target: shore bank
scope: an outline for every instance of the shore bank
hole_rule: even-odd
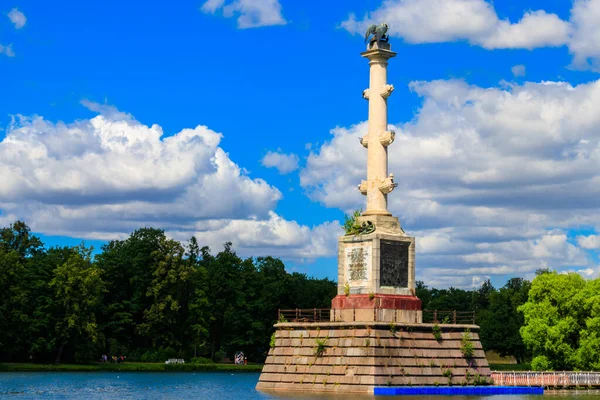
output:
[[[245,365],[225,364],[173,364],[155,363],[128,362],[120,364],[104,363],[82,364],[48,364],[26,363],[0,363],[0,372],[13,371],[19,371],[23,372],[32,371],[61,371],[65,372],[90,371],[132,371],[141,372],[145,371],[154,372],[159,372],[164,371],[168,372],[179,371],[199,371],[210,372],[215,371],[256,372],[262,371],[262,365],[252,364]]]

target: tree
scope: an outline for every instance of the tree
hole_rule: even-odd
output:
[[[590,309],[594,307],[588,302],[588,307],[583,307],[591,294],[585,290],[587,283],[581,276],[575,273],[561,274],[554,272],[546,272],[536,276],[531,285],[527,302],[518,308],[524,315],[524,326],[519,329],[524,343],[533,354],[532,369],[568,370],[587,367],[578,356],[579,341],[582,331],[586,329],[586,321]]]
[[[101,301],[101,296],[104,290],[104,284],[101,277],[101,270],[92,263],[91,256],[92,249],[81,245],[75,249],[67,261],[54,270],[54,276],[49,285],[54,288],[54,295],[58,314],[55,327],[56,363],[60,363],[64,348],[71,341],[82,335],[94,343],[97,339],[98,333],[96,319],[96,311]]]
[[[139,333],[152,338],[153,347],[163,348],[170,347],[178,348],[182,346],[180,332],[181,328],[186,321],[182,318],[181,307],[182,303],[188,301],[185,297],[188,283],[197,271],[184,258],[184,248],[179,242],[162,236],[159,242],[159,248],[152,253],[154,270],[152,282],[147,291],[147,297],[151,299],[151,304],[144,312],[144,321],[139,327]]]
[[[193,272],[189,279],[185,285],[185,294],[182,306],[183,319],[185,320],[184,341],[191,344],[194,350],[194,357],[198,357],[198,347],[204,346],[208,337],[209,305],[208,298],[205,291],[206,285],[206,278],[207,272],[201,262],[202,253],[196,238],[192,237],[189,241],[186,256],[186,261]]]
[[[135,231],[125,240],[118,240],[112,241],[102,247],[102,252],[96,256],[97,265],[103,272],[103,277],[107,288],[102,303],[103,307],[99,324],[109,346],[106,350],[111,354],[126,353],[130,354],[137,349],[145,349],[152,346],[152,338],[140,334],[137,328],[144,323],[144,312],[150,307],[152,299],[146,295],[153,279],[154,265],[155,261],[152,254],[160,248],[161,241],[165,238],[164,231],[151,228],[142,228]]]
[[[6,228],[2,228],[0,231],[0,250],[7,252],[12,250],[16,251],[21,259],[24,259],[32,256],[38,252],[43,252],[43,244],[39,238],[31,234],[30,228],[23,221],[17,221]]]
[[[524,323],[523,313],[519,312],[518,308],[527,301],[530,282],[521,278],[512,278],[500,290],[489,292],[488,307],[482,310],[478,313],[477,321],[480,326],[480,336],[484,349],[497,351],[502,356],[514,356],[519,363],[523,362],[528,355],[526,348],[520,335],[520,328]]]

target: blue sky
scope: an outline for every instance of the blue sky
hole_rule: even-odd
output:
[[[344,213],[363,206],[364,199],[355,188],[366,173],[366,155],[357,138],[366,133],[367,104],[360,95],[368,85],[368,63],[358,55],[364,48],[362,33],[370,22],[388,21],[397,57],[390,62],[388,80],[397,88],[389,101],[389,119],[400,137],[390,148],[390,168],[401,185],[390,195],[390,208],[409,233],[417,237],[417,275],[431,285],[470,287],[489,277],[498,286],[511,276],[531,276],[537,268],[548,267],[597,277],[599,260],[600,117],[594,109],[600,99],[600,49],[600,0],[551,1],[415,0],[302,2],[287,0],[217,0],[173,3],[97,1],[52,3],[11,0],[0,8],[0,74],[3,78],[0,107],[0,222],[5,225],[22,218],[49,244],[74,244],[82,239],[97,246],[112,238],[123,238],[140,226],[162,227],[173,237],[183,241],[193,235],[216,251],[227,240],[244,256],[271,254],[284,258],[289,269],[335,278],[337,241]]]

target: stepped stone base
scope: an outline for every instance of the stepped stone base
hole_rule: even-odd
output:
[[[489,381],[491,373],[478,337],[479,326],[440,324],[441,341],[435,340],[433,324],[423,324],[355,323],[331,322],[327,323],[281,323],[275,325],[275,345],[270,350],[256,388],[260,390],[355,393],[374,394],[374,387],[390,386],[445,385],[481,384],[483,379]],[[466,358],[461,350],[463,334],[468,330],[474,350],[472,357]]]

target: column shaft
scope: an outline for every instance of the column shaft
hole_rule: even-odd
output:
[[[380,140],[380,136],[387,130],[387,99],[381,93],[387,83],[387,57],[382,55],[374,54],[369,58],[370,62],[369,112],[368,127],[367,192],[367,205],[366,210],[362,215],[392,215],[387,209],[387,195],[382,193],[379,189],[379,186],[388,175],[388,165],[387,148],[383,146]]]

